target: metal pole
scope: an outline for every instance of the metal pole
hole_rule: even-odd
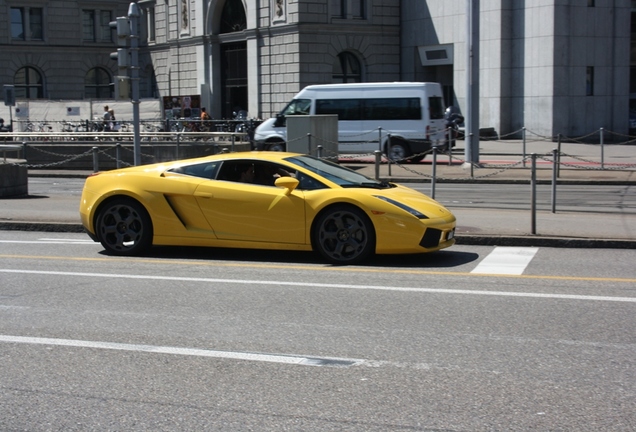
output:
[[[560,165],[561,147],[561,134],[558,134],[558,152],[556,160],[557,164],[557,169],[556,167],[557,173],[557,177],[561,176],[560,175]]]
[[[435,199],[436,174],[437,151],[437,147],[435,145],[433,148],[432,173],[431,186],[431,198]]]
[[[391,172],[392,165],[392,161],[389,155],[390,151],[391,143],[391,134],[388,134],[387,137],[387,160],[388,172],[389,178],[392,174],[392,170]]]
[[[311,155],[311,133],[307,133],[307,154],[310,155]]]
[[[121,168],[121,145],[122,144],[118,143],[116,145],[116,165],[117,169]]]
[[[378,148],[381,152],[382,150],[382,127],[380,127],[378,128],[379,132],[379,141],[378,139],[379,146]]]
[[[600,128],[600,137],[601,157],[601,168],[603,171],[604,167],[604,128]]]
[[[552,209],[552,213],[556,213],[556,196],[557,174],[557,165],[556,163],[558,150],[557,149],[553,149],[553,163],[552,182],[551,205]]]
[[[375,156],[375,179],[379,181],[380,173],[380,165],[382,154],[383,153],[379,150],[375,150],[374,152]]]
[[[480,4],[479,0],[467,0],[467,20],[466,31],[467,35],[466,54],[467,63],[466,74],[467,91],[466,100],[467,113],[466,120],[467,131],[470,136],[469,141],[465,143],[465,154],[467,161],[472,164],[479,163],[479,75],[480,30],[479,26],[480,18]]]
[[[141,150],[140,127],[140,102],[139,79],[139,23],[140,11],[137,3],[130,3],[128,11],[128,16],[130,23],[130,38],[131,44],[130,48],[131,58],[131,74],[132,94],[133,116],[134,142],[134,163],[136,166],[141,164]]]
[[[93,163],[93,172],[98,172],[99,170],[99,158],[98,147],[92,147]]]
[[[531,158],[532,156],[531,175],[531,232],[533,235],[536,234],[536,161],[537,157],[536,153],[532,153]]]
[[[522,149],[523,165],[524,169],[526,166],[526,129],[524,126],[522,129]]]
[[[318,158],[322,158],[323,145],[322,147],[322,145],[318,145],[317,148],[317,156]]]

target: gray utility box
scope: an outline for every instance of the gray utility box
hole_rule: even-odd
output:
[[[338,115],[293,115],[286,117],[287,137],[287,151],[312,155],[317,157],[317,147],[322,145],[322,157],[333,157],[338,155]]]

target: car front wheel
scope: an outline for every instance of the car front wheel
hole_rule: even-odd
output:
[[[339,205],[329,209],[320,215],[315,224],[314,247],[320,254],[330,262],[336,264],[353,264],[361,261],[368,257],[375,249],[375,233],[372,223],[364,212],[356,207],[345,205]]]
[[[99,213],[96,224],[96,233],[102,245],[109,254],[128,256],[141,254],[151,246],[153,234],[152,223],[147,211],[139,202],[129,198],[117,198],[108,202]]]

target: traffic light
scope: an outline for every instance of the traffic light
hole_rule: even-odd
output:
[[[116,61],[118,66],[118,72],[114,79],[115,99],[126,100],[131,98],[131,90],[129,73],[129,69],[131,65],[130,54],[128,48],[118,48],[117,51],[110,54],[110,58]],[[123,47],[127,47],[129,39],[131,35],[131,27],[128,17],[117,17],[116,20],[109,23],[110,27],[116,31],[116,41],[118,46]]]

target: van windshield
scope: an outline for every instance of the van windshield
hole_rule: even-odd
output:
[[[296,115],[310,115],[311,99],[293,99],[279,114],[283,116]]]

